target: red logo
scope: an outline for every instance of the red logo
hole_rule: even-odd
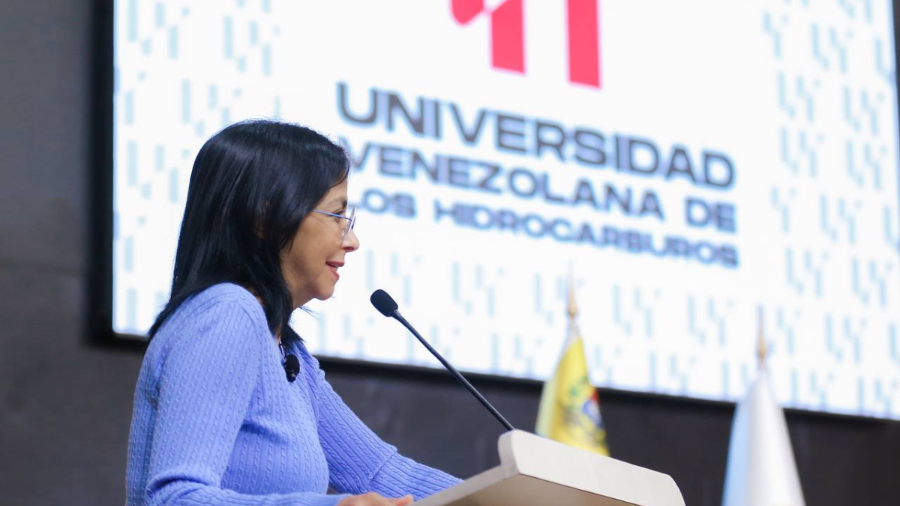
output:
[[[491,50],[493,67],[525,74],[524,14],[524,0],[506,0],[490,12],[485,6],[485,0],[451,0],[452,13],[456,21],[464,26],[480,15],[486,13],[490,16],[491,28]],[[567,17],[569,81],[597,88],[601,88],[599,29],[599,0],[567,0]]]

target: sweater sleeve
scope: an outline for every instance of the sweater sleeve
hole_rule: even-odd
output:
[[[250,406],[259,376],[260,364],[264,353],[260,324],[248,310],[237,301],[217,303],[198,312],[183,335],[175,336],[159,365],[157,416],[154,422],[147,486],[143,503],[149,506],[206,506],[210,505],[235,506],[265,505],[276,506],[334,506],[343,496],[309,493],[249,495],[221,488],[221,480],[229,461],[234,443]]]
[[[326,380],[317,360],[304,349],[301,354],[314,388],[319,436],[328,463],[331,486],[342,492],[358,494],[374,491],[386,497],[399,497],[411,493],[417,501],[456,484],[461,481],[446,473],[416,462],[399,454],[396,448],[384,442],[367,427],[346,405]]]

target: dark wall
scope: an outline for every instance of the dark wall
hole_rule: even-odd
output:
[[[89,196],[91,100],[90,50],[91,2],[59,0],[46,1],[2,0],[0,4],[0,503],[23,505],[79,504],[113,505],[123,503],[123,463],[132,390],[141,358],[85,346],[88,299]]]
[[[88,318],[99,301],[90,289],[96,272],[90,269],[98,252],[90,240],[99,224],[94,218],[96,163],[92,133],[103,110],[95,104],[97,52],[93,48],[101,29],[96,21],[95,6],[88,0],[1,0],[0,5],[0,238],[0,503],[20,505],[120,505],[124,499],[124,464],[133,388],[142,357],[137,350],[95,345],[96,333]],[[334,386],[369,425],[408,455],[464,477],[495,465],[499,425],[447,377],[434,373],[367,367],[331,361],[323,364]],[[617,458],[672,474],[690,505],[710,506],[720,504],[733,406],[605,391],[601,395],[611,448]],[[900,424],[789,411],[788,420],[808,505],[900,505]],[[515,426],[533,428],[540,386],[535,383],[478,379],[474,381]]]
[[[497,464],[496,440],[503,428],[449,378],[435,374],[416,374],[414,378],[400,371],[391,373],[333,361],[325,364],[328,378],[345,399],[375,431],[402,448],[408,455],[464,477]],[[690,506],[720,506],[734,405],[605,390],[599,394],[613,457],[672,475]],[[900,504],[900,422],[855,418],[789,410],[786,416],[807,506],[859,504],[893,506]],[[517,428],[533,429],[541,387],[536,383],[477,378],[473,382]]]

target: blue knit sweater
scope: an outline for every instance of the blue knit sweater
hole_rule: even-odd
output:
[[[288,350],[300,358],[301,371],[294,383],[287,382],[276,340],[268,329],[263,309],[253,295],[239,286],[221,283],[184,302],[165,322],[147,349],[136,388],[128,454],[127,477],[127,505],[333,506],[346,496],[326,494],[328,486],[345,493],[359,494],[372,491],[397,498],[410,492],[417,500],[458,483],[457,479],[399,455],[396,449],[380,440],[350,410],[328,384],[316,361],[301,343],[292,344]]]

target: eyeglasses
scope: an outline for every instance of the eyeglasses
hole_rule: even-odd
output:
[[[348,208],[349,215],[339,214],[318,210],[313,210],[313,212],[341,219],[347,220],[341,234],[341,239],[343,243],[350,231],[354,229],[356,218],[356,206],[352,206]]]

